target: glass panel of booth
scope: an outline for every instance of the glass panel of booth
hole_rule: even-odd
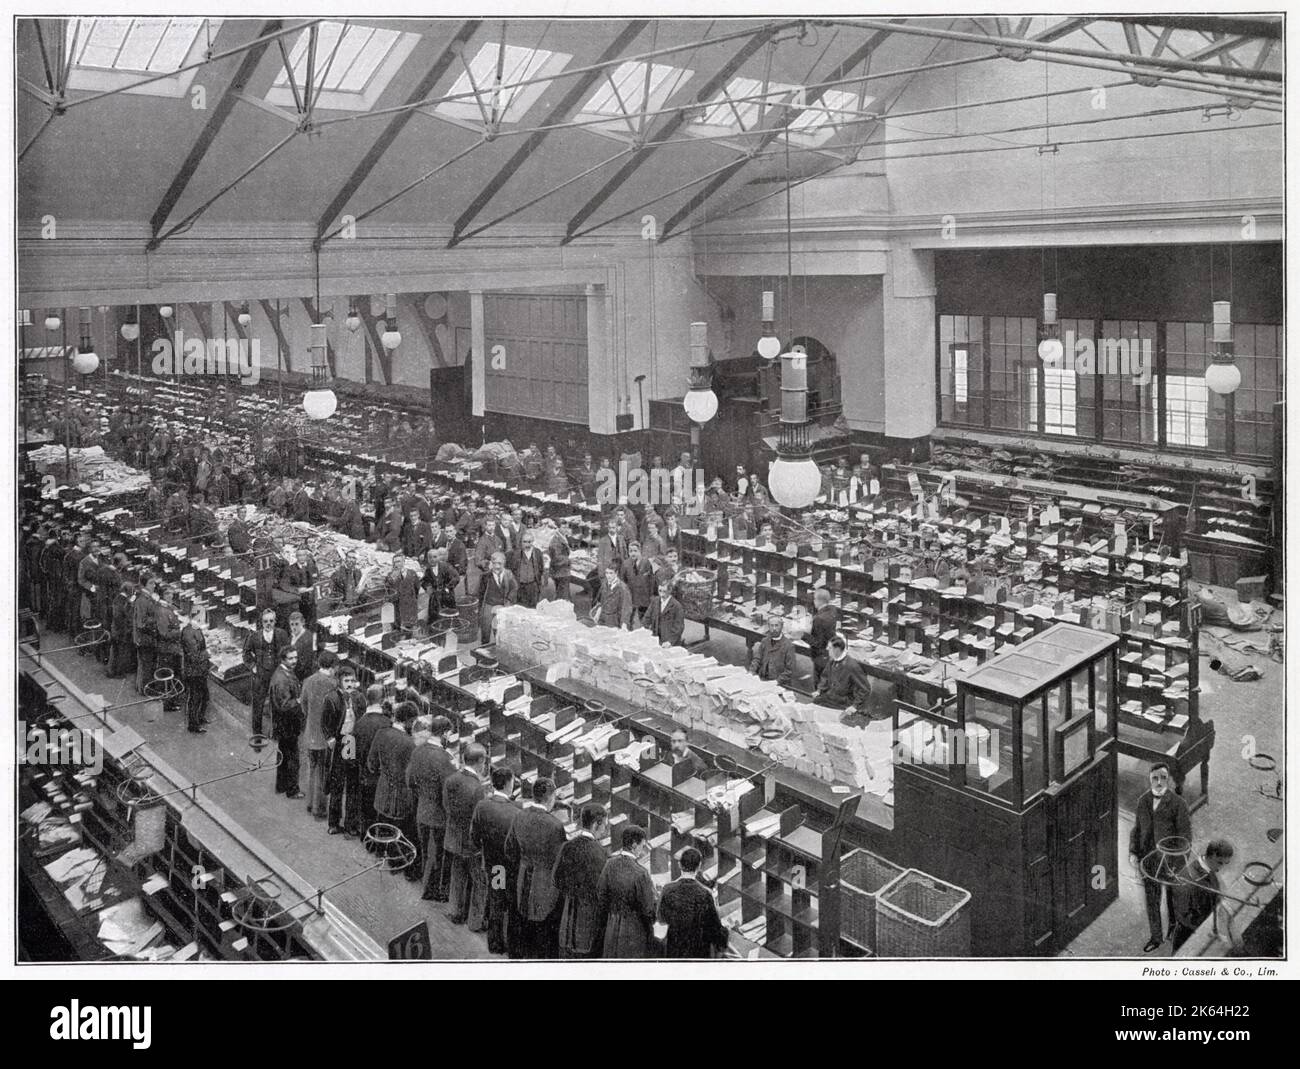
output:
[[[1015,805],[1020,803],[1015,778],[1014,741],[1015,719],[1019,706],[980,695],[959,693],[960,717],[964,724],[964,736],[966,744],[966,786]]]

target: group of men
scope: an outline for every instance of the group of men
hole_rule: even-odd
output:
[[[36,519],[25,519],[20,529],[18,594],[20,607],[32,612],[47,632],[66,634],[74,645],[103,664],[110,679],[134,675],[135,689],[142,697],[161,696],[164,711],[186,710],[188,731],[200,734],[208,721],[208,676],[210,665],[206,636],[192,603],[150,571],[130,566],[125,553],[114,552],[88,528],[76,529],[58,519],[53,507]]]

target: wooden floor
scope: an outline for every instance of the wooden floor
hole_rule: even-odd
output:
[[[274,769],[268,769],[206,785],[202,790],[297,873],[322,888],[369,868],[373,860],[356,839],[326,835],[326,823],[308,814],[305,799],[291,801],[273,792]],[[443,960],[504,959],[488,953],[484,937],[446,920],[446,905],[421,900],[422,884],[408,882],[402,873],[369,871],[325,893],[331,903],[382,946],[399,933],[422,920],[428,920],[433,958]],[[250,731],[248,708],[214,683],[211,687],[211,723],[205,735],[188,734],[183,712],[163,714],[155,703],[113,713],[134,728],[165,761],[197,782],[239,771]],[[107,680],[97,662],[76,652],[54,654],[49,660],[86,691],[103,695],[109,704],[135,700],[133,680]],[[68,644],[62,636],[41,636],[46,649]],[[305,751],[300,782],[305,791],[308,775]]]

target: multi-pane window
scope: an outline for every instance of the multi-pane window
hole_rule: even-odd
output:
[[[1235,438],[1234,451],[1237,455],[1271,457],[1273,446],[1273,405],[1282,399],[1281,381],[1284,341],[1281,326],[1261,324],[1236,324],[1234,328],[1234,358],[1243,379],[1233,395],[1234,412],[1233,421]]]
[[[1203,377],[1216,352],[1210,323],[1061,319],[1059,335],[1064,350],[1060,363],[1044,364],[1037,356],[1038,323],[1022,317],[940,315],[938,338],[939,423],[1018,433],[1057,435],[1112,444],[1205,451],[1254,458],[1269,458],[1273,444],[1275,404],[1283,399],[1283,336],[1278,324],[1234,324],[1234,360],[1241,374],[1241,385],[1229,398],[1208,390]]]
[[[1021,431],[1037,431],[1039,422],[1039,404],[1036,375],[1039,362],[1037,352],[1037,321],[1031,318],[992,316],[988,320],[989,356],[989,396],[990,422],[992,426]]]
[[[325,20],[317,25],[317,40],[313,76],[315,84],[327,91],[361,93],[402,36],[399,31]],[[289,54],[295,82],[300,89],[306,84],[310,39],[310,31],[304,30],[297,38]],[[285,87],[290,85],[288,73],[282,63],[273,86]]]
[[[947,423],[982,426],[984,422],[985,402],[985,387],[983,369],[983,318],[976,316],[940,316],[939,381],[941,421]]]
[[[205,22],[204,18],[102,18],[84,17],[71,20],[66,37],[73,64],[78,67],[142,73],[158,73],[173,71],[182,66]],[[221,20],[214,20],[215,24],[209,28],[213,35]]]

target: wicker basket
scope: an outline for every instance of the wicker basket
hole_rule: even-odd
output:
[[[686,617],[698,621],[706,620],[710,614],[717,587],[717,573],[708,569],[690,569],[700,577],[695,579],[677,578],[678,594]]]
[[[882,957],[969,957],[971,945],[970,892],[910,868],[879,894],[876,901],[875,926],[876,955]]]
[[[854,849],[843,857],[841,864],[841,937],[870,954],[875,954],[876,904],[878,897],[908,870],[863,849]]]

